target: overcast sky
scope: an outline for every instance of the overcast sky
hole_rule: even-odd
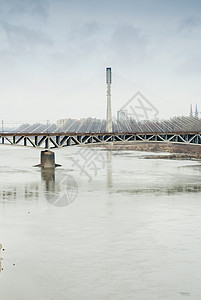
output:
[[[106,108],[105,67],[112,67],[113,74],[112,99],[113,115],[138,89],[158,110],[161,118],[177,115],[188,114],[190,103],[197,104],[201,111],[201,1],[193,0],[110,0],[106,1],[86,0],[0,0],[0,98],[1,108],[0,119],[9,120],[40,120],[81,117],[105,117]]]

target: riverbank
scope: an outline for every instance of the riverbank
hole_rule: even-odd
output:
[[[201,145],[185,144],[174,143],[152,142],[129,142],[125,143],[119,142],[114,142],[116,143],[101,144],[103,143],[97,144],[92,144],[84,146],[85,147],[93,148],[97,147],[102,148],[109,150],[120,150],[118,151],[125,150],[129,150],[147,152],[156,152],[154,153],[161,152],[159,153],[164,152],[170,153],[166,155],[154,155],[146,156],[143,158],[152,159],[168,159],[191,160],[200,160],[201,162]]]

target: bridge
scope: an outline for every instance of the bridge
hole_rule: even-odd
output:
[[[100,144],[117,143],[140,142],[150,142],[171,143],[190,144],[194,144],[201,145],[201,131],[199,132],[159,132],[155,133],[147,132],[133,132],[111,133],[61,133],[63,132],[57,133],[0,133],[0,144],[4,145],[23,146],[27,146],[37,148],[50,149],[74,146],[93,144]]]
[[[77,122],[74,122],[64,130],[64,123],[58,126],[55,124],[49,124],[46,126],[39,124],[30,125],[17,128],[4,132],[3,127],[0,136],[0,144],[5,145],[31,147],[45,149],[41,154],[41,164],[37,166],[51,168],[56,166],[55,161],[54,154],[51,149],[73,146],[79,146],[93,144],[98,144],[103,145],[107,144],[141,142],[177,143],[187,145],[192,144],[197,145],[201,145],[201,119],[197,116],[183,117],[179,117],[168,120],[145,120],[141,121],[125,116],[125,107],[129,105],[134,113],[135,117],[137,116],[133,108],[130,104],[133,99],[137,96],[139,101],[140,107],[145,113],[151,109],[155,111],[155,117],[158,112],[148,100],[139,92],[127,102],[119,112],[123,115],[123,119],[112,120],[111,109],[111,85],[112,79],[111,68],[106,68],[107,99],[107,118],[98,123],[97,120],[95,128],[92,121],[91,126],[84,127],[85,120],[78,124],[76,128],[71,126]],[[143,100],[146,105],[141,104]],[[73,128],[72,132],[69,130]]]
[[[28,146],[36,148],[42,148],[46,150],[41,152],[41,163],[36,166],[47,168],[53,168],[61,165],[55,164],[55,158],[54,154],[50,149],[66,147],[73,146],[77,146],[93,144],[99,144],[104,145],[109,143],[110,144],[120,143],[145,142],[176,143],[185,144],[187,145],[192,144],[201,146],[201,132],[160,132],[154,133],[146,132],[142,132],[102,133],[65,133],[59,132],[61,133],[0,133],[0,144],[4,145],[23,146],[27,147]]]

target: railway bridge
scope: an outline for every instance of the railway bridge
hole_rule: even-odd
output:
[[[57,148],[61,148],[66,147],[87,145],[92,144],[99,144],[104,146],[106,144],[121,144],[150,142],[167,143],[177,143],[187,145],[192,144],[201,145],[201,131],[199,132],[135,132],[107,133],[109,132],[101,133],[77,133],[73,132],[69,133],[62,132],[58,133],[16,133],[0,133],[0,144],[5,145],[19,146],[39,148],[44,149],[41,153],[41,162],[38,166],[46,168],[50,168],[60,166],[55,164],[55,158],[54,153],[50,150]]]

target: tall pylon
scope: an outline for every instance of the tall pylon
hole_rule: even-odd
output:
[[[108,133],[112,133],[113,129],[112,128],[112,120],[111,103],[111,89],[112,77],[111,68],[107,67],[106,70],[106,76],[107,92],[107,109],[106,126],[106,132]]]

